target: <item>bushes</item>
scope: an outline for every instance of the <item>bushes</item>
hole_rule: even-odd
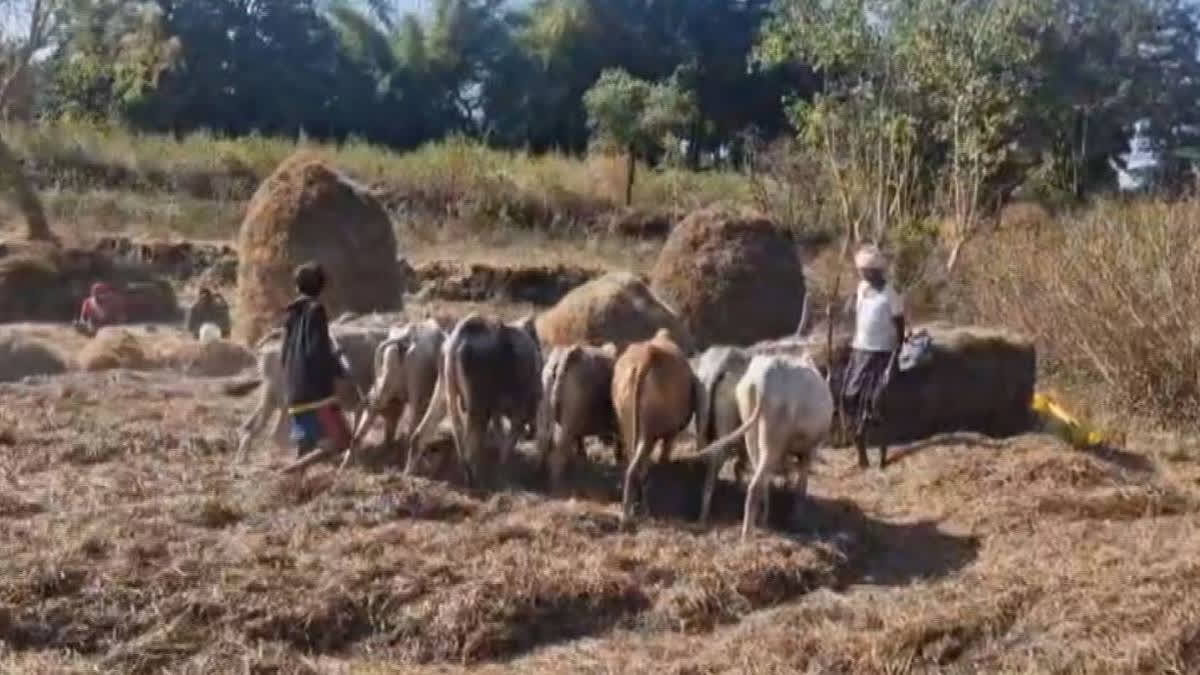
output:
[[[1126,204],[1104,203],[1052,225],[1007,230],[969,249],[963,288],[979,318],[1016,327],[1032,336],[1047,358],[1050,375],[1075,380],[1084,378],[1102,382],[1106,400],[1129,412],[1177,422],[1197,422],[1200,409],[1200,322],[1200,252],[1194,224],[1200,219],[1200,199],[1171,204],[1157,200]]]

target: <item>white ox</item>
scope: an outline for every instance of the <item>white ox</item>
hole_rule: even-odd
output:
[[[744,422],[738,429],[704,449],[701,454],[707,458],[723,451],[723,447],[744,436],[753,474],[747,490],[741,537],[745,539],[760,506],[764,521],[768,511],[769,479],[788,454],[796,455],[800,461],[799,498],[806,498],[808,473],[815,451],[828,437],[832,424],[834,403],[827,384],[809,355],[770,354],[753,356],[736,388],[736,396],[739,410]],[[706,524],[719,463],[710,461],[705,482],[700,521]]]
[[[408,450],[414,429],[425,413],[434,392],[438,377],[438,362],[446,335],[435,319],[426,319],[391,328],[387,339],[376,348],[374,356],[375,381],[367,395],[366,411],[360,418],[352,440],[351,449],[355,448],[378,416],[384,416],[384,445],[392,443],[401,419],[407,414],[407,422],[400,444]]]
[[[284,375],[280,358],[282,331],[275,331],[262,338],[256,346],[258,353],[257,378],[227,386],[225,392],[233,397],[242,396],[261,386],[261,393],[257,405],[240,427],[238,447],[234,463],[241,463],[250,445],[265,428],[271,415],[278,412],[273,436],[280,447],[289,446]],[[343,353],[350,367],[350,386],[339,386],[339,402],[344,412],[356,413],[363,405],[362,392],[372,385],[374,366],[374,353],[379,344],[385,341],[389,332],[386,328],[370,327],[364,328],[334,322],[330,327],[331,336]]]

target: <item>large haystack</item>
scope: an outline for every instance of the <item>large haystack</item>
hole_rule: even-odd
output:
[[[68,369],[67,359],[55,346],[32,336],[13,331],[0,332],[0,382],[16,381],[28,376],[61,374]]]
[[[974,432],[996,437],[1006,437],[1029,431],[1033,421],[1031,406],[1036,380],[1036,355],[1034,347],[1027,338],[1000,329],[933,323],[915,327],[928,331],[932,340],[932,354],[927,363],[899,373],[890,384],[882,403],[885,427],[873,443],[885,439],[891,443],[904,443],[952,432]],[[835,367],[831,386],[839,392],[849,351],[849,335],[834,335]],[[827,362],[826,340],[824,336],[812,336],[819,364]]]
[[[540,340],[544,346],[567,346],[578,343],[601,345],[611,340],[621,349],[630,343],[649,339],[661,328],[666,328],[678,344],[688,353],[694,352],[694,342],[689,332],[677,314],[654,294],[642,279],[628,272],[612,272],[581,285],[572,290],[553,307],[537,317],[536,328]]]
[[[301,153],[285,161],[266,179],[252,198],[239,234],[237,280],[233,336],[236,341],[251,345],[279,322],[282,310],[295,295],[292,277],[295,266],[309,260],[317,260],[326,268],[327,286],[323,300],[331,319],[346,310],[361,312],[399,310],[402,306],[403,281],[397,262],[397,244],[390,219],[380,203],[363,188],[314,157]]]
[[[794,332],[801,318],[805,289],[802,264],[796,244],[788,232],[756,212],[717,205],[692,213],[675,227],[668,238],[651,273],[652,289],[676,309],[695,338],[699,349],[715,344],[747,345]]]

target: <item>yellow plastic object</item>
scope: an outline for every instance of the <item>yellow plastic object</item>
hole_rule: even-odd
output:
[[[1105,443],[1106,439],[1104,434],[1097,430],[1089,428],[1043,393],[1035,393],[1033,397],[1032,408],[1039,418],[1045,431],[1056,434],[1072,445],[1078,447],[1094,447]]]

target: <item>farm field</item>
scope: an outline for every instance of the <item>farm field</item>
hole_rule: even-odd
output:
[[[1100,675],[1200,673],[1200,88],[1200,5],[1184,0],[1095,1],[551,0],[0,0],[6,23],[0,66],[0,674],[256,674],[511,673],[529,674]],[[467,413],[464,468],[447,420],[422,428],[424,459],[406,475],[406,442],[386,443],[381,419],[344,472],[337,456],[295,473],[296,451],[256,410],[323,383],[283,384],[279,327],[299,288],[317,288],[353,385],[338,391],[345,410],[371,392],[389,426],[400,402],[423,408],[439,376],[445,407]],[[708,526],[698,524],[714,438],[738,427],[766,456],[832,438],[771,479],[766,526],[742,537],[746,488],[729,461],[717,480]],[[862,469],[843,415],[831,414],[824,386],[868,392],[881,377],[879,435],[897,440]],[[623,518],[621,489],[638,440],[675,441],[667,462],[651,451],[640,519]],[[498,411],[529,433],[503,468],[484,421]],[[794,499],[795,471],[811,464],[805,500]],[[851,345],[898,350],[892,363]]]
[[[471,492],[442,480],[403,477],[376,448],[334,482],[332,465],[319,465],[300,478],[275,473],[293,457],[263,440],[240,467],[231,467],[236,431],[251,401],[227,397],[216,380],[156,371],[74,372],[0,385],[0,533],[8,544],[0,586],[0,667],[9,672],[850,672],[1189,672],[1200,666],[1200,539],[1197,524],[1200,451],[1175,435],[1138,435],[1124,451],[1086,453],[1039,434],[995,442],[964,438],[900,447],[886,469],[858,470],[851,449],[822,449],[810,486],[811,501],[794,529],[776,512],[774,529],[739,545],[741,489],[728,482],[719,487],[711,530],[695,527],[702,473],[683,442],[672,464],[652,472],[652,517],[631,533],[618,528],[618,474],[609,449],[590,445],[591,466],[573,478],[579,499],[547,498],[525,445],[508,492]],[[512,318],[526,307],[475,303],[409,304],[409,316],[493,309]],[[446,480],[456,475],[436,461],[448,448],[443,437],[430,469]],[[42,328],[69,344],[80,342],[70,329]]]
[[[632,532],[618,527],[620,471],[609,448],[590,440],[588,464],[570,479],[576,499],[548,497],[529,442],[522,444],[505,492],[462,489],[444,432],[420,477],[404,478],[372,432],[363,458],[334,481],[332,464],[314,466],[301,478],[276,472],[295,457],[263,438],[242,465],[232,466],[238,429],[255,400],[225,395],[225,377],[203,377],[168,367],[67,372],[0,383],[0,534],[8,544],[0,572],[0,669],[5,672],[264,673],[516,672],[667,673],[1064,673],[1193,672],[1200,667],[1200,446],[1185,425],[1153,424],[1129,413],[1125,448],[1083,452],[1043,433],[998,440],[953,436],[892,448],[887,469],[858,470],[852,448],[821,448],[800,517],[789,523],[786,495],[772,497],[772,528],[739,544],[743,491],[725,475],[716,492],[713,528],[696,527],[702,477],[688,430],[669,465],[651,470],[651,516]],[[576,231],[486,225],[486,217],[407,211],[386,200],[406,269],[405,310],[384,320],[436,317],[445,325],[473,310],[512,319],[544,309],[573,285],[609,270],[650,271],[662,237],[598,225],[626,212],[609,204]],[[968,250],[966,287],[914,284],[910,296],[917,319],[970,317],[953,303],[972,301],[1012,328],[1035,329],[1040,387],[1063,391],[1071,409],[1107,423],[1123,414],[1112,395],[1125,393],[1089,378],[1071,379],[1070,332],[1128,336],[1114,324],[1087,324],[1075,308],[1023,292],[1014,278],[1081,285],[1096,280],[1051,267],[1034,240],[1000,233]],[[203,283],[232,296],[236,264],[234,235],[248,196],[204,198],[211,223],[176,213],[178,193],[120,186],[106,209],[61,210],[70,191],[47,193],[58,231],[69,245],[110,255],[168,281],[184,306]],[[1131,297],[1163,298],[1188,316],[1188,248],[1152,249],[1109,224],[1137,218],[1170,243],[1196,211],[1189,201],[1176,208],[1152,203],[1079,216],[1079,230],[1120,245],[1093,248],[1086,238],[1066,241],[1083,260],[1130,282]],[[0,328],[54,345],[69,363],[89,342],[65,324],[25,323]],[[1180,293],[1163,297],[1137,284],[1136,270],[1164,255],[1177,262]],[[807,248],[804,259],[809,290],[822,308],[835,285],[831,255]],[[1158,361],[1125,359],[1129,382],[1156,381]],[[1147,328],[1140,345],[1175,335],[1167,324]],[[136,328],[149,344],[177,327]],[[1042,327],[1038,318],[1064,311],[1075,320]],[[394,166],[375,181],[403,193],[395,181]],[[1099,296],[1120,316],[1125,297]],[[1113,340],[1102,356],[1127,356]],[[22,237],[12,217],[5,239]],[[1098,257],[1097,251],[1125,251],[1121,258]],[[1012,256],[987,256],[1008,245]]]

